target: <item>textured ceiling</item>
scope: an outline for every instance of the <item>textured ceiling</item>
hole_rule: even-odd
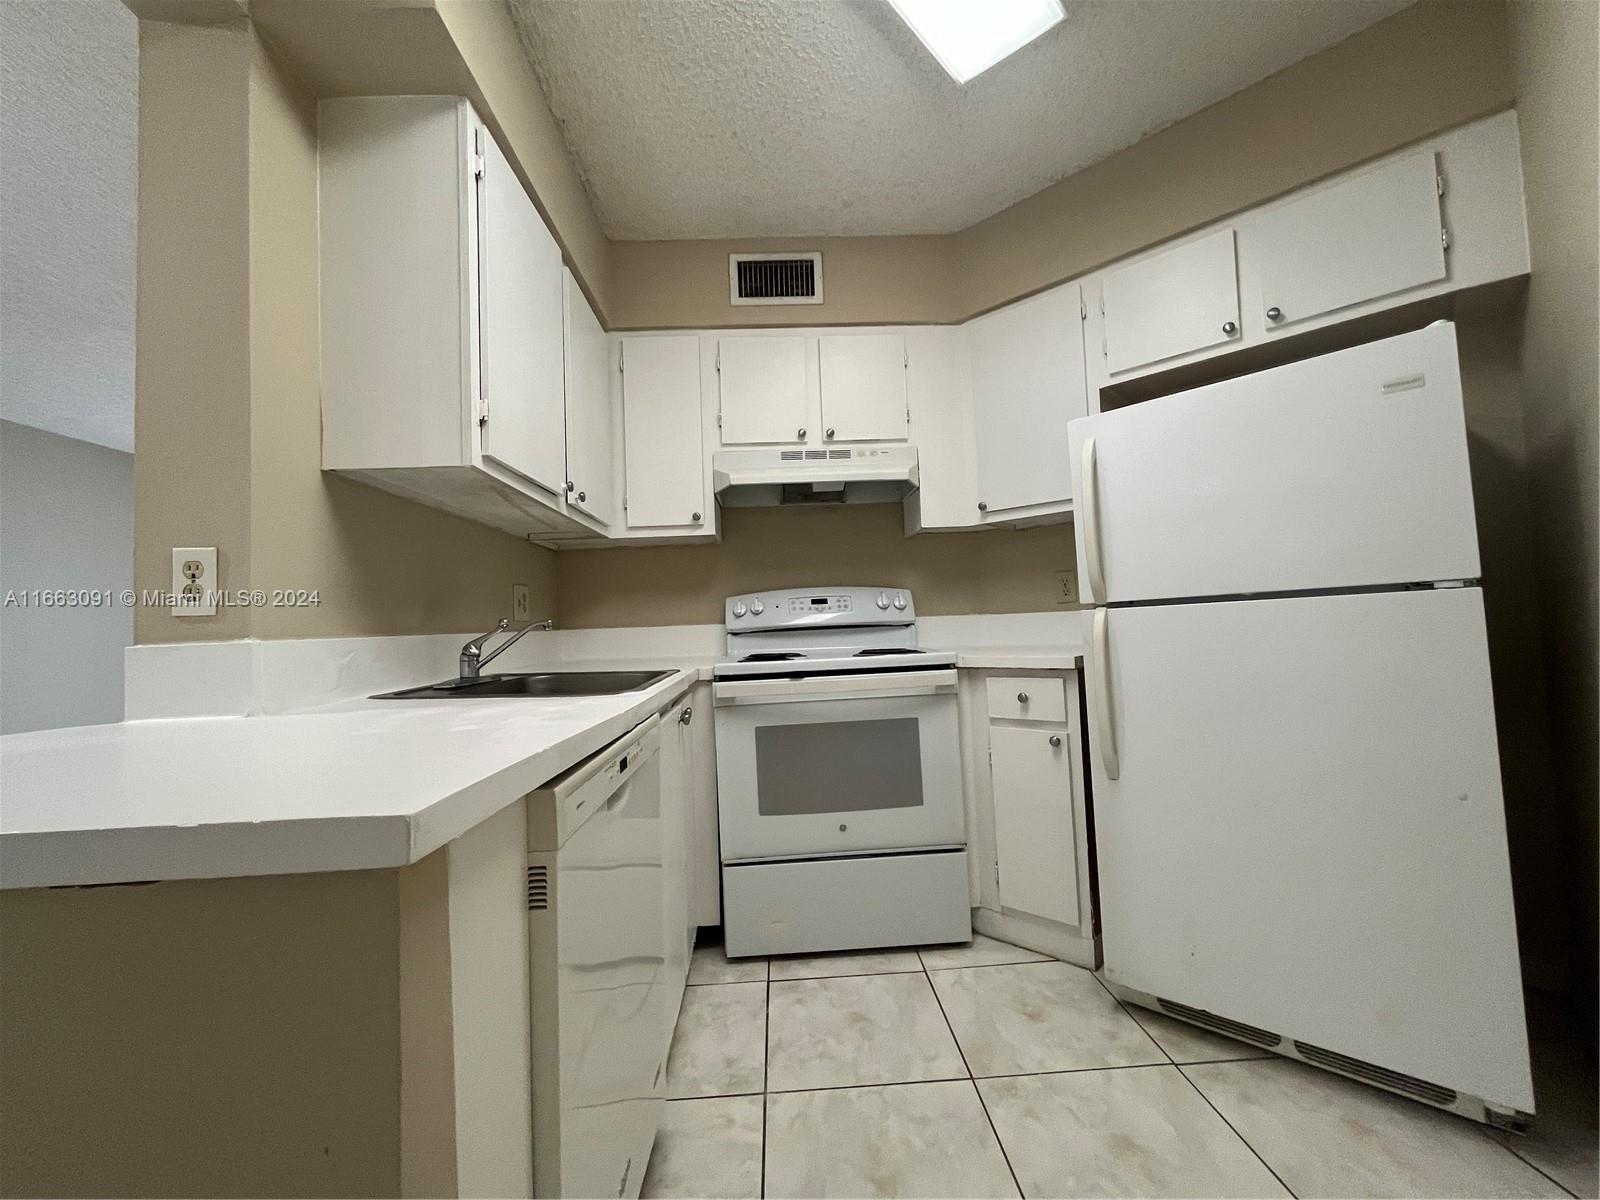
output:
[[[133,446],[137,83],[137,20],[118,0],[0,0],[0,308],[0,417],[126,451]]]
[[[961,229],[1405,7],[1411,0],[1067,0],[1067,21],[965,86],[955,85],[883,0],[509,0],[522,40],[609,236],[624,239],[944,233]]]

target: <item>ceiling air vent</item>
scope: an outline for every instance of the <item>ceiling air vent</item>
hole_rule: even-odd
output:
[[[821,252],[803,252],[783,254],[733,254],[729,255],[730,303],[735,306],[767,305],[821,304],[823,300]]]

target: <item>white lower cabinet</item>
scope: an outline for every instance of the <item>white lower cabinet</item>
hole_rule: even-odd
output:
[[[994,800],[998,892],[1001,908],[1028,913],[1069,926],[1079,925],[1073,773],[1075,754],[1062,731],[995,725],[990,730],[991,787]]]
[[[661,820],[663,852],[665,1012],[667,1017],[663,1055],[670,1046],[686,981],[695,928],[689,912],[689,830],[691,797],[694,787],[694,751],[689,728],[693,718],[692,696],[684,696],[662,715],[660,761],[661,785]]]
[[[1098,965],[1088,870],[1088,822],[1081,748],[1081,712],[1074,670],[1031,674],[964,672],[968,783],[971,806],[969,825],[977,868],[974,929],[1087,967]]]

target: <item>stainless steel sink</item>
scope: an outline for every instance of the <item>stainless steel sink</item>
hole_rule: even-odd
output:
[[[672,671],[576,671],[572,672],[512,673],[482,676],[478,678],[452,680],[376,695],[372,699],[406,699],[429,700],[453,698],[568,697],[611,695],[646,688],[670,676]]]

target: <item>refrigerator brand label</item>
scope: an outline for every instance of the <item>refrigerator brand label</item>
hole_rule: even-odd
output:
[[[1426,376],[1420,373],[1385,382],[1382,386],[1382,392],[1386,395],[1422,388],[1426,386]]]

